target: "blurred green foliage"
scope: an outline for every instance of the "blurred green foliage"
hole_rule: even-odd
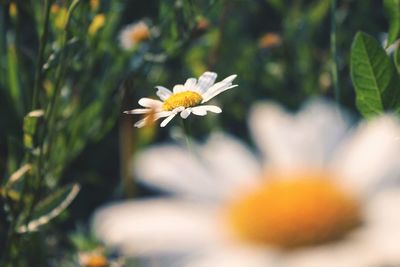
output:
[[[87,235],[88,219],[95,208],[107,200],[150,193],[145,189],[134,185],[129,163],[134,152],[149,144],[167,139],[176,132],[174,125],[165,130],[154,126],[136,130],[132,125],[136,118],[123,115],[120,111],[135,108],[140,97],[154,97],[156,84],[171,88],[174,84],[183,83],[187,77],[197,77],[207,70],[216,71],[221,79],[231,74],[239,74],[236,82],[240,86],[218,98],[223,110],[221,115],[190,119],[194,136],[203,140],[211,130],[225,130],[248,141],[246,117],[253,103],[262,100],[278,101],[293,110],[312,96],[334,97],[331,68],[334,59],[337,64],[339,87],[341,93],[340,104],[355,112],[355,92],[350,76],[350,46],[357,31],[362,30],[374,36],[374,41],[369,42],[386,63],[395,76],[400,69],[400,56],[397,48],[389,59],[380,44],[388,31],[388,46],[399,38],[398,11],[398,0],[385,1],[386,18],[382,1],[338,0],[336,12],[336,33],[337,59],[331,56],[330,37],[331,31],[330,0],[311,1],[293,0],[169,0],[161,1],[29,0],[0,0],[0,167],[1,175],[0,249],[5,266],[75,266],[79,251],[95,249],[98,243]],[[139,41],[129,50],[120,47],[121,33],[125,26],[142,20],[148,27],[150,37]],[[352,66],[353,80],[358,99],[366,93],[361,76],[357,76],[357,69]],[[358,65],[354,50],[363,45],[359,39],[371,38],[359,34],[353,46],[352,62]],[[33,224],[38,226],[35,232],[17,230]],[[374,65],[374,58],[370,58],[372,70],[381,71],[383,67]],[[81,190],[77,197],[73,190],[79,183]],[[379,87],[371,89],[379,92],[388,91]],[[69,236],[79,224],[84,226]],[[362,103],[359,110],[365,115]],[[398,68],[396,74],[391,62]],[[69,203],[70,209],[64,212]]]

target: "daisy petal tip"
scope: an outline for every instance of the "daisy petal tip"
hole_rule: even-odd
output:
[[[234,74],[229,76],[224,80],[229,80],[227,81],[231,82],[237,78],[237,74]]]
[[[217,77],[217,73],[215,72],[209,71],[207,71],[202,74],[204,75],[205,74],[210,75],[216,77]]]

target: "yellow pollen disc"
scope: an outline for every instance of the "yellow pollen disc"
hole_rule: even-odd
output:
[[[335,240],[340,238],[360,223],[361,214],[357,201],[340,188],[325,177],[312,175],[293,180],[277,180],[266,183],[254,191],[232,203],[229,207],[228,214],[229,221],[234,231],[240,238],[259,243],[287,249],[303,246],[312,245]]]
[[[139,43],[148,39],[149,39],[150,35],[150,33],[148,27],[145,25],[137,25],[132,31],[130,37],[133,43]]]
[[[86,261],[83,265],[85,267],[108,267],[109,265],[108,261],[106,257],[101,255],[90,255]]]
[[[182,106],[186,108],[195,106],[201,103],[202,99],[202,96],[196,92],[190,91],[183,91],[185,92],[180,92],[172,95],[165,100],[163,104],[163,110],[168,111],[170,111],[178,107]]]

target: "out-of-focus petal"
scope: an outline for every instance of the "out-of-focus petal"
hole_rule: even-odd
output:
[[[209,253],[195,259],[184,266],[187,267],[272,267],[279,266],[276,263],[276,255],[268,251],[263,250],[254,248],[250,249],[243,247],[226,247],[222,249],[217,249],[209,252]]]
[[[242,143],[238,140],[225,134],[220,133],[218,134],[213,134],[202,149],[201,153],[203,160],[208,164],[208,169],[212,172],[217,184],[221,187],[226,195],[233,197],[246,188],[249,188],[260,182],[261,176],[261,167],[254,154]]]
[[[166,253],[170,253],[174,254],[207,247],[219,242],[219,235],[220,233],[216,225],[213,207],[205,207],[192,203],[169,199],[157,199],[159,200],[136,201],[132,201],[106,206],[96,211],[93,218],[93,227],[95,235],[108,246],[116,248],[125,255],[161,255]]]
[[[347,124],[339,112],[334,106],[322,101],[313,101],[307,105],[296,115],[290,115],[277,105],[272,103],[262,104],[256,105],[251,112],[250,119],[250,127],[255,141],[266,157],[266,164],[275,168],[286,169],[322,168],[328,161],[338,143],[345,134],[347,128]]]
[[[134,170],[138,179],[142,182],[153,187],[169,192],[194,198],[199,198],[207,201],[221,198],[219,195],[220,190],[217,185],[218,181],[215,181],[215,177],[209,171],[206,166],[202,164],[194,154],[178,146],[170,145],[152,147],[137,155],[134,166]]]
[[[321,246],[317,246],[310,249],[306,249],[295,251],[283,259],[280,266],[287,267],[354,267],[377,266],[372,264],[371,265],[372,260],[366,246],[363,244],[355,242],[348,242],[342,239],[339,243],[335,243]]]
[[[150,113],[152,109],[146,108],[143,109],[141,108],[137,109],[134,109],[125,111],[122,113],[129,114],[143,114]]]
[[[362,124],[338,151],[332,165],[334,169],[338,171],[342,179],[341,182],[350,189],[360,194],[366,195],[382,188],[387,187],[400,182],[400,125],[397,120],[389,116],[385,116]]]

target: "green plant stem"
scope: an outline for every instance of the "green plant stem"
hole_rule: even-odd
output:
[[[52,0],[45,0],[45,16],[43,24],[43,30],[39,42],[39,47],[38,56],[36,64],[36,70],[31,109],[34,110],[38,108],[39,89],[42,83],[43,75],[42,67],[44,60],[44,54],[47,42],[48,35],[49,31],[49,23],[50,11]],[[14,217],[10,224],[7,235],[7,239],[5,245],[3,261],[1,266],[8,266],[8,262],[12,263],[14,260],[14,256],[12,251],[13,247],[17,242],[16,241],[17,234],[16,233],[16,229],[18,218],[18,216]],[[25,180],[21,194],[21,198],[18,204],[18,208],[17,209],[19,215],[23,209],[23,198],[27,190],[27,183]],[[32,157],[28,156],[28,161],[30,161]]]
[[[56,76],[55,89],[48,105],[45,116],[46,120],[44,126],[44,132],[40,141],[40,145],[39,154],[36,164],[36,183],[32,201],[30,206],[28,210],[27,216],[25,221],[27,225],[28,224],[33,212],[36,205],[40,197],[41,189],[45,176],[42,172],[43,170],[45,160],[44,158],[46,153],[44,153],[46,135],[48,138],[48,145],[46,149],[47,151],[51,151],[51,143],[53,138],[54,132],[55,112],[57,104],[58,97],[60,91],[62,78],[65,70],[65,65],[66,56],[65,52],[66,48],[65,47],[67,42],[68,36],[68,28],[71,16],[73,12],[81,0],[75,0],[70,6],[68,10],[66,21],[64,26],[64,30],[60,50],[60,62],[57,67],[56,72]]]
[[[43,28],[43,31],[40,38],[39,47],[39,52],[36,67],[36,72],[33,93],[32,104],[31,109],[33,110],[37,109],[38,105],[39,97],[39,90],[42,83],[43,75],[43,71],[42,69],[44,61],[44,54],[47,42],[48,35],[49,29],[49,24],[50,10],[52,2],[52,0],[45,0],[45,16]]]
[[[183,130],[184,130],[185,140],[187,148],[190,152],[192,152],[191,137],[191,129],[189,121],[186,119],[181,118],[183,119],[181,119]]]
[[[340,88],[338,76],[337,52],[337,45],[336,38],[337,34],[336,25],[336,18],[337,0],[332,0],[331,5],[331,29],[330,36],[331,60],[332,64],[331,65],[332,79],[334,90],[334,94],[335,100],[338,105],[341,101]]]

